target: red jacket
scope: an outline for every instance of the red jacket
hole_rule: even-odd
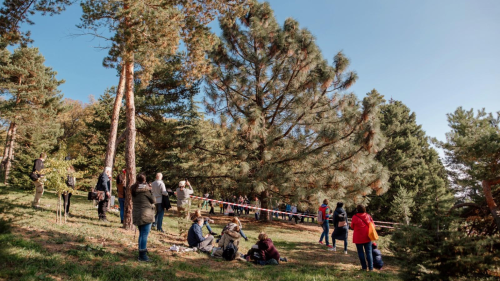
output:
[[[261,256],[264,261],[267,261],[271,259],[274,259],[279,262],[279,260],[280,256],[271,239],[267,239],[262,241],[258,241],[257,244],[259,251],[259,252]]]
[[[368,225],[364,222],[370,223],[368,222],[373,222],[372,218],[369,214],[365,213],[358,213],[353,216],[351,222],[351,227],[353,230],[353,243],[358,244],[362,244],[367,243],[371,241],[368,235],[369,229]]]

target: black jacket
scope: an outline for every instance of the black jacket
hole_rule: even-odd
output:
[[[338,208],[334,211],[333,218],[333,222],[334,230],[332,234],[332,239],[337,240],[343,240],[348,239],[348,229],[349,225],[347,215],[344,209],[340,208]],[[346,225],[342,227],[338,227],[338,225],[341,220],[340,216],[344,216],[344,221],[346,221]]]
[[[44,168],[43,161],[41,159],[38,159],[34,160],[34,163],[32,171],[33,172],[37,171],[38,172],[42,172],[40,171]]]
[[[382,268],[384,264],[382,260],[382,258],[380,250],[376,249],[374,249],[372,250],[373,262],[373,266],[378,269]]]
[[[107,174],[106,173],[102,173],[99,177],[98,181],[96,185],[96,189],[99,191],[110,192],[110,180]]]

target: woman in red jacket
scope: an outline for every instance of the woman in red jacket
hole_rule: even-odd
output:
[[[362,266],[362,270],[366,271],[368,266],[369,271],[373,271],[372,245],[372,243],[368,235],[369,229],[368,223],[373,222],[372,217],[366,213],[366,209],[363,205],[358,205],[356,209],[357,209],[357,213],[352,218],[351,223],[351,227],[353,230],[353,242],[356,246],[359,258]]]

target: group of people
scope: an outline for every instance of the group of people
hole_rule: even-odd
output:
[[[371,240],[368,233],[369,231],[369,224],[374,222],[371,216],[366,213],[366,208],[362,205],[358,205],[356,209],[357,213],[353,217],[349,225],[347,214],[343,207],[344,203],[338,201],[335,211],[331,211],[328,205],[329,201],[325,199],[319,208],[318,213],[318,222],[321,224],[323,231],[320,237],[319,243],[323,245],[323,239],[325,239],[326,246],[332,251],[336,251],[336,240],[344,241],[344,254],[347,254],[349,226],[353,231],[353,242],[356,246],[359,259],[363,270],[368,270],[372,271],[375,268],[381,270],[384,264],[383,263],[381,253],[377,248],[377,244]],[[334,230],[332,233],[332,245],[329,244],[330,222],[330,217],[333,216],[333,224]]]
[[[261,233],[256,244],[244,255],[238,253],[240,237],[248,241],[248,237],[244,234],[242,224],[238,217],[233,217],[230,223],[224,227],[219,239],[215,240],[216,233],[211,228],[212,219],[202,216],[200,210],[196,210],[190,218],[193,222],[188,232],[188,244],[204,252],[210,252],[212,256],[233,259],[238,255],[242,258],[262,265],[271,264],[278,264],[287,258],[281,258],[271,239],[265,233]],[[349,225],[353,230],[353,242],[356,246],[362,270],[383,269],[382,257],[376,243],[372,241],[368,235],[369,224],[374,222],[372,217],[366,213],[366,208],[360,204],[356,207],[357,212],[349,223],[347,215],[342,202],[338,202],[335,211],[331,211],[326,198],[318,210],[318,220],[323,230],[319,243],[324,244],[332,251],[336,251],[336,240],[344,241],[344,253],[347,254]],[[133,209],[133,223],[138,227],[139,233],[138,243],[139,261],[149,261],[147,254],[147,239],[152,227],[160,232],[164,232],[162,227],[164,211],[171,208],[169,194],[163,181],[161,173],[157,173],[155,181],[149,185],[144,174],[137,175],[136,183],[131,186]],[[106,215],[110,197],[111,167],[106,167],[98,179],[96,187],[98,194],[98,216],[101,221],[107,222]],[[30,177],[33,181],[35,186],[35,196],[31,206],[38,208],[44,189],[42,172],[46,154],[42,153],[39,158],[35,160]],[[179,186],[176,191],[177,201],[177,208],[179,216],[189,218],[190,197],[194,192],[188,180],[179,181]],[[253,202],[249,202],[248,196],[238,196],[226,201],[241,205],[232,207],[230,204],[220,203],[221,212],[235,212],[240,215],[244,213],[249,214],[250,209],[245,204],[260,208],[260,202],[257,197]],[[121,223],[124,219],[124,206],[126,173],[124,169],[116,178]],[[296,206],[285,204],[285,211],[292,214],[282,214],[283,220],[287,215],[289,220],[304,220],[304,216],[293,215],[298,212]],[[70,167],[66,182],[70,189],[75,187],[76,179],[72,175],[74,169]],[[69,214],[71,191],[63,193],[65,213]],[[212,201],[205,200],[201,208],[211,206],[210,214],[215,214]],[[333,224],[332,245],[329,244],[330,226],[330,220]],[[203,235],[202,226],[207,228],[209,234]],[[255,219],[260,219],[258,208],[255,212]],[[203,197],[208,198],[210,194],[206,193]],[[216,241],[218,247],[212,246]],[[274,212],[274,216],[278,217],[278,213]],[[274,207],[275,212],[280,208]]]
[[[201,217],[201,213],[198,209],[192,217],[193,223],[189,230],[187,239],[190,247],[194,247],[203,252],[211,253],[212,257],[224,258],[226,260],[232,260],[238,258],[261,265],[277,265],[281,262],[287,262],[286,258],[281,257],[278,251],[271,240],[265,232],[260,232],[257,243],[245,254],[238,253],[241,237],[247,241],[249,240],[243,232],[243,227],[240,220],[235,216],[223,229],[218,240],[215,240],[215,233],[213,233],[208,223],[210,218]],[[210,233],[203,235],[202,227],[206,226]],[[214,240],[217,244],[217,247],[214,247]]]

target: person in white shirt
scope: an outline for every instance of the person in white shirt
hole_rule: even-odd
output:
[[[189,218],[190,196],[192,193],[193,195],[193,190],[188,180],[184,180],[186,181],[181,181],[179,182],[179,186],[176,191],[177,201],[177,205],[178,215],[181,217],[185,217],[187,221]]]
[[[168,196],[168,193],[165,186],[164,182],[162,181],[162,177],[163,177],[161,173],[157,173],[156,175],[156,179],[152,184],[152,191],[154,198],[155,196],[156,204],[156,208],[155,223],[157,230],[163,233],[165,232],[162,228],[162,224],[164,215],[164,209],[162,206],[162,197],[163,195]]]
[[[297,207],[294,205],[292,205],[291,208],[291,213],[295,214],[291,217],[290,218],[290,222],[292,219],[292,217],[295,221],[296,224],[299,219],[299,216],[295,215],[297,214]]]

